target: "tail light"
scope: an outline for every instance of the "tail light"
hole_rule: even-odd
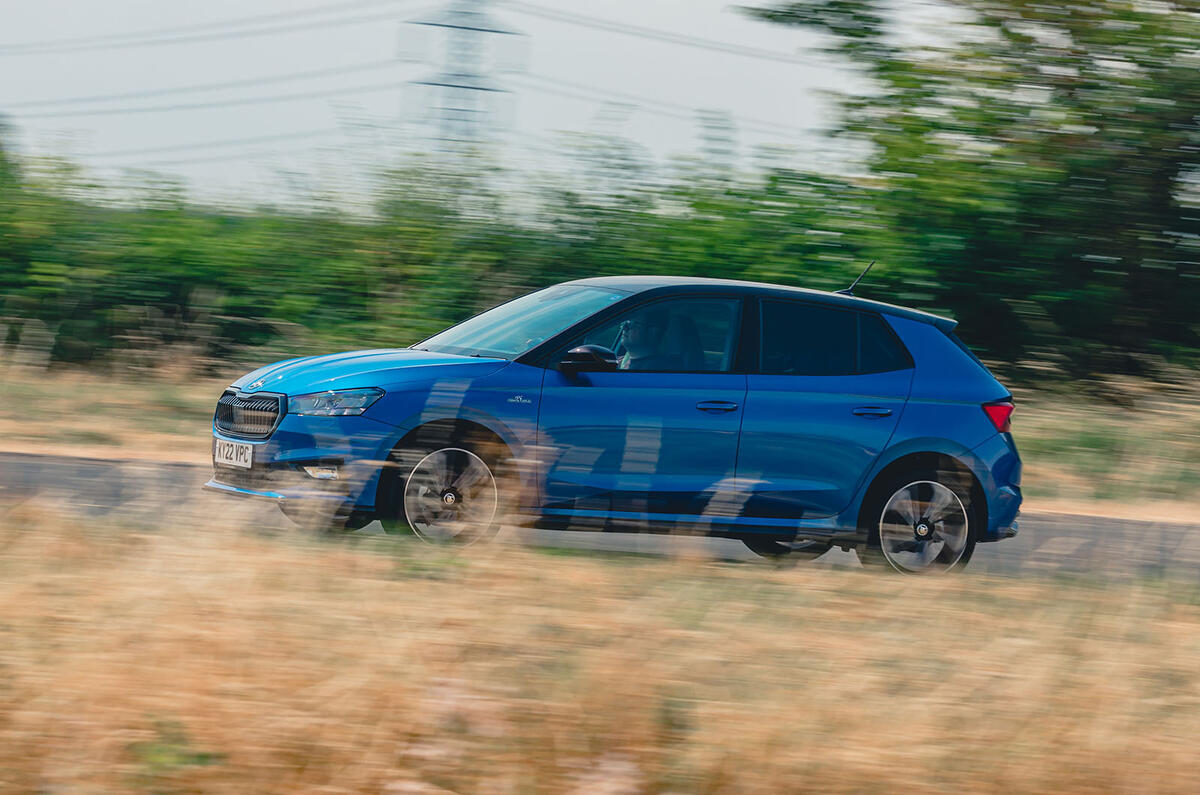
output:
[[[998,432],[1005,433],[1011,431],[1011,417],[1015,408],[1012,400],[1004,400],[987,403],[982,405],[983,410]]]

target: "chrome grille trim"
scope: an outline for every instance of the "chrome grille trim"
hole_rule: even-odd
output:
[[[232,436],[255,439],[263,439],[269,437],[277,426],[282,416],[282,396],[269,393],[240,393],[233,389],[228,389],[218,401],[214,417],[215,427],[223,433]]]

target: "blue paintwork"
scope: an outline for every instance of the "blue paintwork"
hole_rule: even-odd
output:
[[[349,352],[287,360],[258,369],[236,380],[232,385],[247,392],[272,392],[296,395],[334,389],[393,386],[460,377],[475,378],[504,366],[508,362],[497,359],[485,359],[408,349],[383,349]]]
[[[888,445],[904,409],[913,376],[912,369],[873,374],[842,376],[749,375],[749,393],[741,434],[738,475],[750,495],[744,516],[767,518],[824,518],[840,513],[851,502],[869,468]],[[889,416],[858,416],[852,412],[857,408],[891,411]]]
[[[547,370],[543,387],[539,445],[550,454],[545,457],[542,502],[544,508],[699,516],[736,493],[735,472],[741,411],[717,412],[697,409],[698,402],[721,401],[741,406],[745,402],[747,376],[739,374],[702,374],[619,372],[583,374],[570,378],[555,370]]]
[[[981,541],[1004,537],[1020,507],[1020,460],[1010,434],[997,433],[980,405],[1009,396],[1008,390],[945,335],[954,322],[918,311],[845,296],[754,283],[663,277],[611,277],[581,282],[628,291],[630,296],[512,361],[409,349],[361,351],[289,360],[257,369],[232,383],[239,391],[297,395],[333,389],[380,387],[386,394],[360,417],[284,416],[268,440],[254,441],[214,432],[214,436],[253,444],[255,467],[298,471],[305,462],[336,461],[346,466],[345,512],[369,513],[375,509],[381,462],[417,427],[441,420],[469,421],[489,429],[509,447],[523,477],[522,509],[529,520],[586,520],[616,529],[685,523],[728,534],[758,532],[839,535],[856,532],[864,498],[873,480],[889,465],[912,454],[937,453],[957,458],[973,472],[985,495],[988,519]],[[607,319],[650,297],[710,291],[726,295],[794,297],[882,315],[912,355],[913,367],[884,373],[846,376],[778,376],[747,371],[724,374],[618,372],[565,375],[555,367],[563,345],[591,322]],[[254,490],[218,479],[211,485],[225,492],[288,501],[312,497],[309,487]],[[696,408],[707,400],[737,405],[735,410],[714,412]],[[861,416],[864,407],[885,416]]]
[[[1013,525],[1019,511],[1022,499],[1020,486],[1021,474],[1021,461],[1011,434],[1006,433],[993,436],[972,450],[968,462],[981,483],[987,500],[988,518],[985,534],[986,540],[998,540],[1005,537],[1005,531]]]

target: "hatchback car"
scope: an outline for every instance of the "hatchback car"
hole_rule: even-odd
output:
[[[567,282],[510,301],[407,348],[359,351],[289,360],[263,367],[235,381],[218,400],[213,427],[214,474],[207,487],[224,493],[274,500],[292,517],[315,512],[353,529],[375,519],[428,541],[470,543],[491,536],[502,522],[565,530],[695,532],[737,538],[761,556],[817,555],[838,544],[904,572],[944,571],[965,565],[977,544],[1015,535],[1021,464],[1010,430],[1012,396],[955,335],[953,320],[842,294],[739,281],[667,277],[606,277]]]

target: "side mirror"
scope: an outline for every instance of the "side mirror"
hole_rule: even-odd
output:
[[[560,371],[569,376],[585,372],[609,372],[618,370],[618,361],[614,352],[602,346],[589,344],[570,349],[564,356],[559,365]]]

